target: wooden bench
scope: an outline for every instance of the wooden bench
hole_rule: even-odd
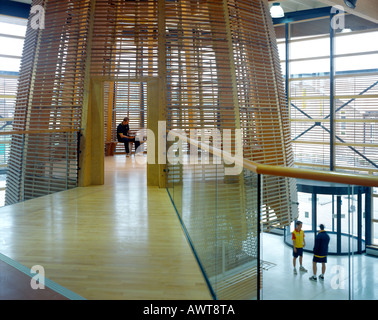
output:
[[[105,155],[108,156],[114,156],[116,147],[118,143],[118,141],[106,141],[105,144]],[[134,144],[134,141],[130,141],[129,144],[129,148],[131,154],[132,147],[132,144]],[[141,144],[145,142],[145,140],[141,143]]]
[[[105,144],[105,155],[108,156],[114,156],[115,150],[116,147],[118,142],[116,141],[106,141]]]

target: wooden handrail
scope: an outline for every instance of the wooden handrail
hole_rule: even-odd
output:
[[[257,174],[262,174],[278,176],[312,180],[346,184],[373,187],[378,187],[378,177],[372,176],[335,172],[314,170],[279,166],[262,164],[245,159],[241,161],[236,160],[236,164],[242,165],[242,167]],[[229,153],[192,139],[182,135],[172,130],[170,134],[177,137],[182,140],[187,142],[209,152],[230,162],[235,162],[235,158]]]
[[[0,135],[10,135],[21,134],[19,135],[26,134],[30,134],[49,133],[68,133],[77,132],[81,130],[79,129],[47,129],[43,130],[26,130],[10,131],[6,131],[0,132]]]

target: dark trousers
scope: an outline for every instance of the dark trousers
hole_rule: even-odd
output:
[[[140,145],[140,141],[135,140],[135,138],[122,138],[118,141],[124,143],[126,154],[129,154],[130,152],[129,147],[129,143],[132,142],[135,144],[135,151],[137,151],[137,150]]]

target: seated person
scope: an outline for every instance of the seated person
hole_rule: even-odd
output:
[[[117,138],[118,142],[120,142],[124,143],[126,153],[126,157],[130,155],[129,145],[129,142],[134,142],[135,146],[135,148],[136,152],[140,144],[140,141],[136,140],[129,128],[129,118],[125,117],[122,122],[118,125],[117,130]]]

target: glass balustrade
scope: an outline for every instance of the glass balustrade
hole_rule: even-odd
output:
[[[243,170],[237,175],[226,175],[224,162],[202,150],[199,163],[190,163],[190,157],[183,155],[179,163],[168,165],[168,177],[169,185],[168,190],[192,247],[215,299],[257,299],[259,282],[258,247],[259,236],[258,229],[258,175],[248,170]],[[206,163],[200,162],[207,158]]]
[[[202,150],[196,163],[191,163],[189,153],[185,151],[179,156],[177,151],[176,163],[168,163],[168,191],[214,299],[245,300],[251,299],[274,300],[341,300],[378,299],[377,277],[378,271],[377,258],[365,253],[367,237],[371,228],[371,188],[367,187],[300,179],[296,179],[297,202],[292,202],[293,214],[298,214],[290,223],[283,227],[279,224],[280,216],[268,228],[264,216],[264,210],[269,210],[271,222],[276,212],[265,202],[263,194],[270,192],[264,185],[268,175],[259,175],[244,168],[237,174],[229,175],[225,174],[227,167],[223,161]],[[320,224],[324,224],[330,239],[324,280],[320,280],[319,276],[322,272],[322,263],[317,263],[317,282],[309,279],[313,274],[313,251]],[[306,242],[302,262],[307,272],[299,271],[299,257],[296,261],[297,275],[293,270],[292,232],[298,219],[302,222]]]

